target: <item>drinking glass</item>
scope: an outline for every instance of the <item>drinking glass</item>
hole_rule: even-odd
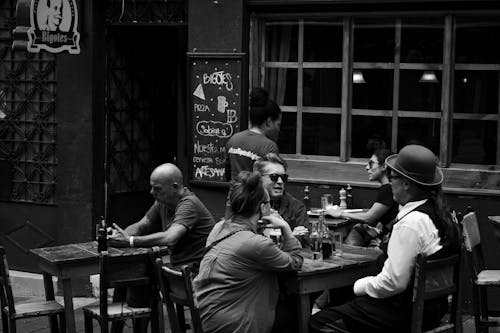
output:
[[[340,232],[334,232],[333,235],[334,251],[334,255],[340,257],[344,256],[343,255],[343,234]]]
[[[326,210],[328,207],[333,206],[333,199],[332,194],[323,194],[321,198],[321,208],[324,210]]]
[[[276,229],[272,228],[274,229],[270,229],[269,234],[269,236],[278,247],[281,247],[281,235],[282,237],[281,229]]]

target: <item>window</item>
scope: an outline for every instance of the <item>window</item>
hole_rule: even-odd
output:
[[[430,14],[382,16],[362,13],[345,16],[307,18],[304,14],[286,15],[284,19],[276,15],[257,15],[253,22],[252,51],[251,86],[265,86],[283,110],[283,123],[279,141],[280,152],[299,157],[305,155],[316,156],[315,160],[344,162],[366,160],[374,149],[383,146],[395,151],[410,143],[418,143],[428,147],[439,157],[441,166],[468,169],[464,164],[473,165],[483,170],[497,171],[500,164],[499,120],[500,104],[500,44],[495,41],[500,33],[499,13],[490,12],[487,16],[472,13],[468,16]]]

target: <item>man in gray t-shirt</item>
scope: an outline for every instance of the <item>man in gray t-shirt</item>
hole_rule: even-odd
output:
[[[168,246],[171,254],[171,264],[176,265],[188,262],[201,260],[207,237],[214,224],[214,219],[208,210],[203,204],[193,193],[183,186],[182,173],[175,165],[167,163],[159,166],[152,172],[150,180],[151,192],[156,201],[142,219],[123,230],[114,225],[118,232],[110,238],[110,243],[115,246],[135,246],[139,247]]]

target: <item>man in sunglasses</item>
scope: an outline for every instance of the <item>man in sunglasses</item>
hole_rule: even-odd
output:
[[[300,242],[303,247],[307,246],[307,233],[308,217],[305,205],[301,202],[285,191],[285,186],[288,179],[286,162],[278,155],[274,153],[268,153],[254,163],[253,168],[255,172],[259,172],[262,176],[263,184],[269,195],[272,212],[279,214],[290,226],[294,235]],[[279,279],[279,285],[280,291],[275,311],[275,320],[271,333],[288,332],[292,333],[297,332],[298,324],[294,315],[297,302],[296,295],[290,293]]]
[[[305,240],[300,237],[307,233],[308,219],[306,208],[303,203],[285,191],[285,186],[289,176],[286,173],[287,167],[286,162],[278,155],[274,153],[269,153],[254,163],[254,171],[259,172],[262,176],[264,186],[269,193],[271,208],[283,218],[290,226],[293,231],[294,236],[296,236],[303,245]]]

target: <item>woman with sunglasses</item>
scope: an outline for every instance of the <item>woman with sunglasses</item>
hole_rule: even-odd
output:
[[[368,174],[369,180],[377,182],[381,184],[375,202],[369,210],[365,212],[345,212],[341,210],[331,208],[327,209],[327,214],[337,218],[343,218],[360,222],[354,226],[346,238],[345,243],[351,245],[363,246],[376,245],[380,244],[380,236],[387,231],[387,228],[396,217],[398,209],[398,204],[394,201],[391,186],[387,174],[388,170],[384,160],[393,153],[387,149],[377,149],[371,157],[365,168]],[[374,227],[380,222],[379,228]]]
[[[300,244],[294,236],[287,222],[277,215],[270,214],[269,195],[263,185],[260,174],[241,171],[236,180],[230,198],[230,202],[233,213],[231,218],[217,223],[208,237],[206,251],[200,265],[200,270],[193,283],[201,315],[204,332],[269,332],[273,325],[278,292],[277,271],[300,270],[303,260],[298,252],[301,248]],[[262,225],[281,229],[282,245],[281,249],[269,238],[263,236],[258,232]]]

